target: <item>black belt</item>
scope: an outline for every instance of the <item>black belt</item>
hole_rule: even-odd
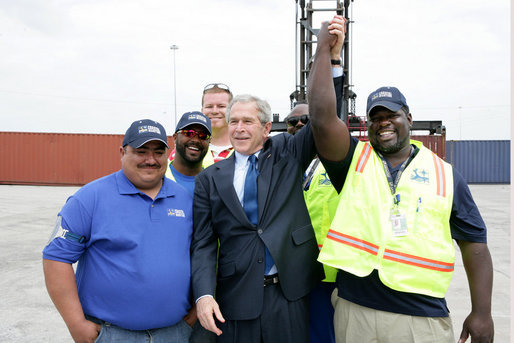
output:
[[[264,287],[270,285],[277,284],[279,283],[279,279],[278,274],[273,274],[271,275],[265,275],[264,278]]]

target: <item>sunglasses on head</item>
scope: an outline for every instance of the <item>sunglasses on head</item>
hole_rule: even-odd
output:
[[[214,88],[218,88],[226,91],[229,93],[231,92],[228,86],[228,85],[221,83],[210,83],[204,87],[204,93],[209,90]]]
[[[292,126],[296,126],[300,120],[303,124],[307,124],[309,120],[309,115],[306,114],[306,115],[297,116],[288,118],[286,120],[287,125]]]
[[[184,135],[189,138],[192,138],[198,135],[199,139],[204,140],[210,139],[211,135],[207,133],[202,131],[198,131],[190,129],[191,130],[179,130],[178,133],[180,133]]]

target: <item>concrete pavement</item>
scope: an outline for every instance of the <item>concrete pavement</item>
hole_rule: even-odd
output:
[[[73,342],[65,325],[46,292],[41,263],[41,253],[54,227],[56,215],[68,197],[76,191],[79,187],[18,186],[0,185],[0,342]],[[488,243],[494,262],[493,317],[495,324],[495,342],[504,343],[510,340],[510,185],[470,185],[471,190],[488,228]],[[456,270],[447,297],[456,334],[458,340],[463,321],[470,311],[469,289],[459,252],[457,253]]]

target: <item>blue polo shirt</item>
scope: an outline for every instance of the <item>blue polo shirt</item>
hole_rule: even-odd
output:
[[[191,176],[185,175],[177,171],[174,167],[172,163],[169,163],[169,167],[172,174],[175,179],[175,181],[187,190],[188,190],[192,198],[194,196],[195,176]]]
[[[190,246],[192,234],[192,199],[188,192],[167,178],[163,178],[163,186],[154,200],[137,190],[121,170],[115,173],[94,181],[84,186],[69,198],[59,214],[62,218],[62,228],[85,238],[84,244],[60,236],[55,238],[43,249],[43,258],[68,263],[78,262],[76,275],[79,297],[85,313],[126,329],[139,330],[170,326],[180,321],[186,314],[190,306]]]

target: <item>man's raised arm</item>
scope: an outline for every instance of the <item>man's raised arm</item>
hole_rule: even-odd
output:
[[[343,121],[337,117],[337,108],[331,68],[331,49],[339,40],[344,39],[345,25],[345,20],[340,16],[336,16],[330,23],[326,22],[323,23],[318,35],[316,52],[313,64],[308,78],[307,91],[310,119],[313,131],[318,154],[326,160],[335,161],[341,161],[346,157],[349,147],[350,137],[348,129]]]

